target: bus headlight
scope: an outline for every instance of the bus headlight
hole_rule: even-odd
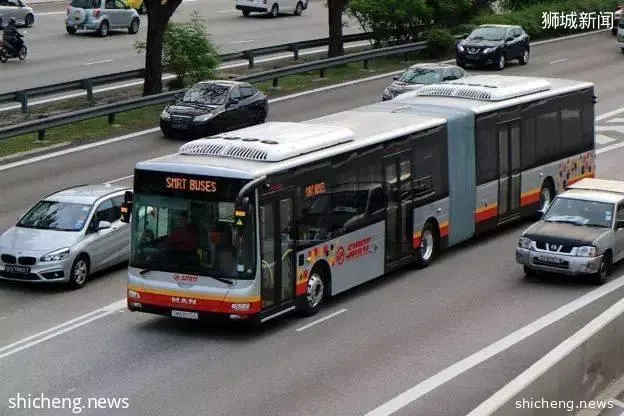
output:
[[[531,240],[528,238],[524,237],[520,237],[519,241],[518,242],[518,247],[520,247],[526,249],[530,249],[531,247]]]
[[[139,292],[132,290],[128,290],[128,298],[135,299],[140,299],[140,295]]]
[[[583,246],[578,248],[576,255],[582,257],[596,257],[597,251],[596,247],[592,246]]]

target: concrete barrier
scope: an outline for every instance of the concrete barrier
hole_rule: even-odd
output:
[[[593,400],[607,385],[624,374],[624,299],[615,304],[563,342],[467,415],[468,416],[546,416],[571,415],[591,406],[599,405]],[[615,408],[613,403],[603,403],[604,408]]]

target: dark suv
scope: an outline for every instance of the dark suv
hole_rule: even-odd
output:
[[[520,26],[510,25],[495,25],[491,24],[478,26],[464,39],[458,42],[456,49],[456,61],[458,66],[464,68],[468,65],[482,66],[489,65],[493,65],[499,70],[504,69],[508,61],[518,59],[521,65],[527,64],[529,60],[530,46],[529,37]]]

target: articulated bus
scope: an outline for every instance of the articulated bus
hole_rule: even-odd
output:
[[[178,153],[136,164],[133,191],[126,194],[123,220],[131,222],[132,247],[127,294],[129,310],[190,319],[216,317],[261,322],[294,310],[308,316],[316,313],[327,298],[409,264],[425,267],[433,261],[437,252],[520,218],[536,215],[558,192],[579,179],[594,176],[594,88],[592,83],[567,80],[493,75],[475,76],[429,87],[386,101],[303,122],[271,122],[182,144]]]

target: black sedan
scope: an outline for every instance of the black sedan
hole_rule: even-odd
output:
[[[529,37],[520,26],[510,25],[482,25],[474,29],[467,38],[458,43],[456,49],[456,64],[464,69],[467,64],[477,66],[492,65],[499,70],[503,70],[506,66],[507,62],[517,59],[521,65],[527,64],[529,60],[530,48],[530,42]]]
[[[196,84],[188,90],[175,104],[167,106],[160,115],[160,126],[163,133],[166,137],[172,137],[176,135],[192,138],[212,135],[221,132],[249,126],[265,122],[268,112],[268,99],[264,94],[252,85],[247,83],[234,81],[205,81]]]

